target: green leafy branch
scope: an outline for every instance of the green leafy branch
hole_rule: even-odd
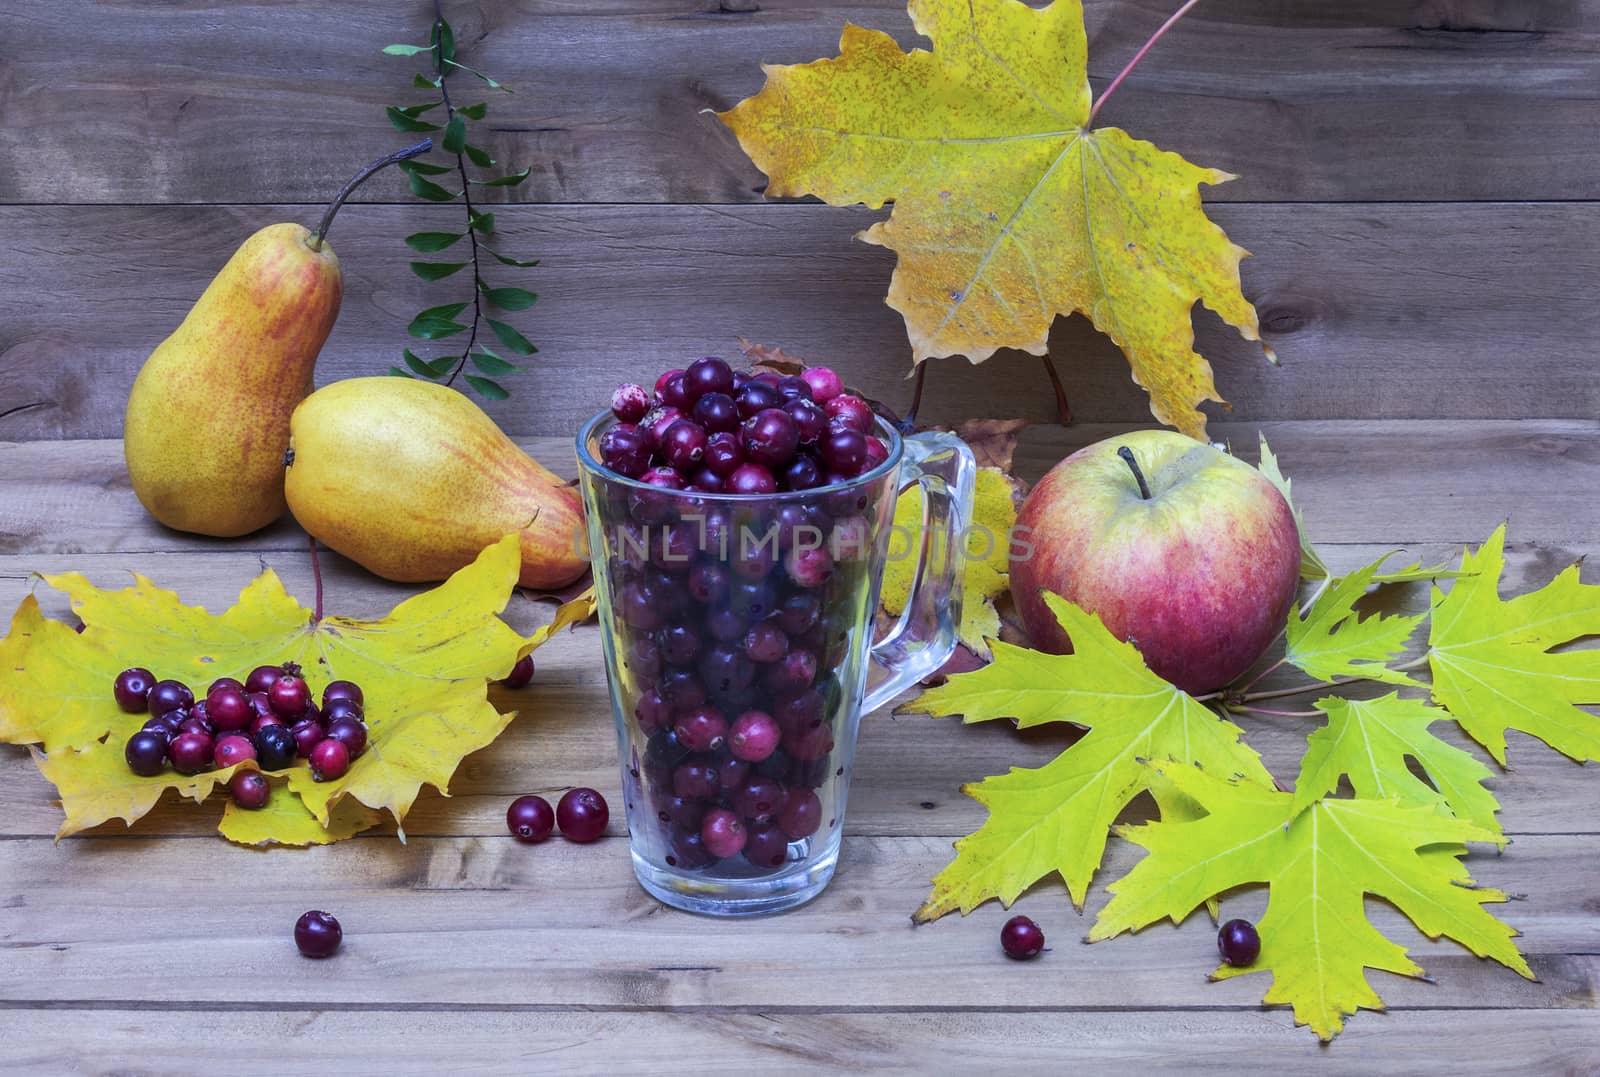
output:
[[[454,167],[421,161],[402,161],[412,193],[425,200],[438,203],[461,200],[467,220],[462,232],[423,231],[406,236],[406,244],[418,253],[433,254],[449,249],[465,237],[469,243],[469,261],[411,260],[410,270],[426,282],[444,280],[471,266],[473,281],[472,299],[430,307],[418,313],[408,325],[408,334],[422,341],[441,341],[467,334],[460,350],[427,359],[403,348],[404,368],[390,367],[391,374],[453,383],[470,365],[478,373],[465,373],[465,381],[481,396],[496,401],[510,395],[495,378],[525,369],[479,340],[481,327],[486,326],[506,352],[520,359],[537,353],[537,348],[513,325],[488,315],[486,308],[507,312],[525,311],[538,299],[536,294],[520,287],[492,286],[482,274],[482,256],[486,254],[507,267],[526,268],[538,265],[537,260],[518,260],[488,245],[495,232],[495,215],[473,207],[471,187],[511,187],[526,182],[531,170],[494,173],[495,160],[485,149],[468,141],[468,124],[486,117],[487,101],[457,106],[450,97],[449,78],[458,71],[479,79],[491,90],[511,91],[486,74],[457,61],[454,34],[436,0],[428,45],[395,44],[384,47],[385,55],[430,57],[432,72],[415,74],[413,87],[438,91],[437,99],[409,105],[390,105],[386,110],[391,124],[402,132],[443,132],[439,147],[454,158]],[[460,190],[452,190],[431,178],[447,175],[454,171]],[[423,118],[442,106],[444,123]],[[468,161],[481,172],[476,178],[469,174]],[[471,321],[457,320],[470,307]]]

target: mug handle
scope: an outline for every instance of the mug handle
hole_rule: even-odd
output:
[[[860,713],[869,714],[941,667],[952,656],[959,639],[967,535],[973,504],[976,464],[970,448],[953,434],[927,431],[904,438],[900,494],[914,484],[922,487],[924,511],[921,551],[905,609],[886,636],[869,652],[872,663],[888,675],[864,697]]]

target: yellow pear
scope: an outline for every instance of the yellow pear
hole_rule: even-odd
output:
[[[179,530],[221,537],[241,536],[269,524],[284,513],[283,464],[293,408],[311,392],[314,362],[337,317],[343,292],[339,260],[323,239],[344,198],[362,181],[382,166],[428,151],[430,139],[363,168],[330,205],[315,233],[296,223],[272,224],[249,236],[219,272],[174,333],[154,349],[136,379],[125,412],[124,450],[133,490],[146,509],[161,523]]]
[[[521,532],[522,556],[521,586],[554,589],[579,579],[587,569],[581,503],[577,491],[523,452],[482,410],[460,392],[439,384],[391,376],[343,380],[317,390],[296,407],[291,422],[290,459],[283,485],[292,514],[312,537],[385,579],[406,582],[438,581],[471,562],[484,548],[510,532]]]

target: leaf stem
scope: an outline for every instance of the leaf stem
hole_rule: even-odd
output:
[[[462,372],[468,361],[480,327],[482,315],[481,301],[483,284],[480,273],[480,253],[473,220],[473,209],[470,194],[471,184],[468,177],[463,153],[457,152],[455,156],[458,174],[462,184],[462,197],[467,215],[467,234],[469,239],[473,272],[473,317],[467,341],[460,357],[444,384],[449,387]],[[446,110],[446,125],[456,114],[446,86],[446,62],[442,50],[444,20],[440,0],[434,0],[435,23],[433,28],[432,41],[441,98]]]
[[[1238,705],[1229,705],[1228,710],[1233,713],[1246,713],[1278,717],[1295,718],[1305,718],[1324,717],[1323,711],[1318,710],[1286,711],[1252,706]]]
[[[911,402],[900,423],[904,433],[911,433],[914,429],[916,418],[921,406],[927,367],[927,361],[917,364],[914,376],[915,380]]]
[[[332,221],[350,194],[374,173],[389,165],[427,153],[432,147],[432,138],[424,138],[418,143],[372,162],[359,171],[336,196],[327,208],[314,233],[306,242],[312,250],[320,250]]]
[[[1105,103],[1161,37],[1171,29],[1200,0],[1187,0],[1175,13],[1164,22],[1136,53],[1108,86],[1092,106],[1085,128],[1092,127],[1098,113]]]
[[[1239,696],[1244,697],[1251,687],[1287,663],[1288,659],[1284,657],[1264,669],[1238,689]]]
[[[313,624],[319,623],[323,617],[323,581],[319,564],[316,539],[308,533],[310,557],[314,580],[315,591]]]
[[[1372,678],[1356,677],[1343,677],[1328,681],[1317,681],[1294,687],[1263,692],[1252,693],[1232,698],[1232,702],[1241,703],[1298,695],[1333,687],[1369,680]]]
[[[1072,415],[1069,403],[1061,380],[1051,357],[1048,353],[1041,357],[1044,366],[1053,388],[1057,412],[1058,423],[1064,426],[1072,424]]]

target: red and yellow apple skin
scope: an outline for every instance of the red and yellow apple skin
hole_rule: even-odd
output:
[[[1216,690],[1246,671],[1269,647],[1283,627],[1298,588],[1300,557],[1298,528],[1282,494],[1254,468],[1218,450],[1171,431],[1149,430],[1118,436],[1081,449],[1056,465],[1030,493],[1019,512],[1010,565],[1011,588],[1033,646],[1050,653],[1069,653],[1071,643],[1039,595],[1050,590],[1099,615],[1110,632],[1136,646],[1154,673],[1196,695]],[[1129,448],[1149,487],[1147,500],[1132,469],[1117,451]]]

